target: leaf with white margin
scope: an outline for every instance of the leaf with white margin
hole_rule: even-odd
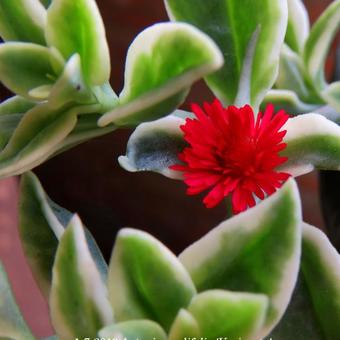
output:
[[[128,51],[126,62],[124,87],[119,97],[119,105],[110,112],[106,113],[98,122],[99,126],[104,126],[110,123],[118,125],[136,125],[143,121],[156,119],[172,112],[183,102],[191,85],[202,77],[220,68],[223,63],[223,57],[215,43],[206,35],[194,27],[184,23],[160,23],[147,28],[138,35],[132,43]]]
[[[284,39],[287,23],[288,13],[287,2],[279,0],[248,1],[244,0],[166,0],[165,2],[169,16],[173,20],[184,21],[194,25],[213,38],[223,53],[225,60],[224,68],[207,77],[207,82],[217,97],[227,104],[233,104],[242,105],[248,103],[255,107],[259,106],[265,94],[273,85],[277,75],[280,49]]]
[[[33,340],[35,339],[25,322],[17,305],[14,296],[13,296],[8,278],[4,268],[0,261],[0,338],[3,339],[28,340]]]
[[[117,321],[124,321],[138,319],[149,319],[156,320],[165,330],[169,329],[179,310],[186,307],[196,292],[195,287],[189,275],[183,266],[174,254],[159,241],[147,233],[139,230],[129,229],[123,229],[118,233],[109,267],[109,275],[108,282],[109,296],[115,315]]]
[[[75,102],[79,104],[91,104],[97,102],[94,96],[84,81],[81,69],[81,60],[79,54],[74,54],[68,61],[65,66],[63,72],[51,89],[48,99],[48,103],[51,108],[56,109],[70,102]]]
[[[318,104],[322,105],[324,101],[320,96],[320,94],[309,83],[308,77],[305,76],[304,66],[301,59],[299,55],[292,50],[286,45],[284,44],[281,50],[280,57],[280,62],[279,73],[275,83],[275,86],[279,89],[285,89],[294,91],[299,98],[304,102],[311,104]]]
[[[312,104],[303,102],[297,95],[294,91],[288,90],[277,89],[273,89],[268,91],[261,105],[261,109],[263,109],[269,104],[273,104],[276,110],[283,109],[288,113],[294,115],[311,112],[318,109],[323,103],[317,104]]]
[[[140,124],[135,130],[130,137],[127,146],[126,156],[120,156],[118,159],[120,165],[126,170],[131,172],[142,171],[152,171],[160,173],[167,177],[178,179],[182,177],[180,172],[169,169],[169,166],[178,163],[178,155],[187,144],[183,137],[183,133],[179,127],[185,123],[185,120],[175,115],[168,116],[151,122]]]
[[[29,99],[44,99],[39,95],[34,97],[34,91],[30,92],[32,90],[44,86],[53,84],[57,77],[52,67],[53,59],[55,59],[54,54],[46,47],[30,43],[14,42],[10,42],[0,45],[0,81],[8,88],[15,93],[28,98]],[[60,61],[56,60],[53,62],[57,63]]]
[[[280,319],[287,307],[296,282],[299,268],[301,247],[301,213],[300,200],[296,184],[293,179],[289,179],[280,190],[253,208],[223,222],[202,238],[186,249],[179,258],[189,272],[199,292],[209,289],[225,289],[253,293],[259,293],[267,295],[269,299],[269,306],[265,322],[258,336],[260,338],[268,334]]]
[[[50,110],[47,104],[42,104],[33,108],[26,113],[15,130],[11,138],[6,146],[0,154],[0,177],[10,176],[20,174],[40,164],[46,160],[63,139],[71,132],[76,123],[77,119],[78,108],[57,110]]]
[[[78,53],[81,59],[83,74],[86,81],[93,85],[100,85],[108,81],[110,76],[110,56],[105,34],[105,28],[98,8],[94,0],[53,0],[47,11],[46,41],[49,46],[53,46],[58,49],[67,61],[73,54]]]
[[[47,298],[49,295],[52,276],[52,269],[59,241],[63,233],[65,228],[71,220],[72,213],[60,207],[55,202],[51,201],[44,191],[37,177],[31,172],[27,172],[21,177],[20,188],[19,215],[19,232],[24,251],[34,277],[40,289]],[[89,249],[103,280],[106,280],[107,272],[107,266],[103,257],[94,239],[86,228],[85,230],[86,236]]]
[[[274,339],[279,340],[293,339],[300,340],[321,340],[319,339],[331,340],[336,339],[338,335],[340,315],[340,256],[327,237],[321,230],[304,223],[303,232],[301,269],[298,282],[290,304],[284,316],[270,336]]]
[[[58,336],[64,339],[95,337],[101,328],[113,322],[113,316],[111,307],[107,298],[107,290],[89,250],[82,224],[77,215],[74,215],[62,236],[59,244],[53,268],[52,284],[50,298],[50,309],[52,323]]]
[[[167,337],[163,329],[156,323],[150,320],[133,320],[129,321],[123,322],[108,326],[99,331],[98,336],[99,334],[100,339],[106,339],[110,340],[114,339],[121,340],[152,340],[150,339],[159,340],[167,340]],[[179,338],[175,340],[180,340]]]
[[[229,291],[216,289],[203,292],[194,297],[189,306],[188,310],[195,319],[200,327],[201,335],[209,340],[213,340],[222,338],[233,339],[259,339],[258,334],[266,319],[266,315],[268,307],[268,297],[263,294],[255,294]]]
[[[192,315],[186,309],[181,309],[178,314],[169,331],[168,340],[176,340],[188,338],[198,338],[202,335],[198,323]]]
[[[280,154],[289,158],[281,167],[280,165],[280,170],[287,172],[294,176],[298,176],[310,172],[315,168],[329,170],[340,170],[340,127],[336,124],[319,114],[312,113],[290,118],[281,130],[287,130],[287,134],[284,138],[284,142],[287,143],[287,147]]]
[[[340,81],[337,81],[327,86],[323,92],[322,90],[322,96],[326,102],[336,110],[339,112],[340,112]]]
[[[302,52],[304,47],[305,42],[309,34],[310,25],[308,13],[302,1],[300,0],[288,0],[288,22],[286,34],[285,41],[290,48],[296,52]]]
[[[303,55],[307,70],[310,76],[312,81],[319,89],[323,89],[326,85],[324,77],[324,70],[326,58],[333,39],[335,36],[340,26],[340,0],[334,0],[318,19],[313,26],[306,42]]]
[[[0,0],[0,35],[4,41],[14,41],[31,42],[43,45],[45,45],[44,31],[46,23],[46,11],[42,4],[37,0]]]
[[[0,103],[0,116],[2,115],[15,114],[24,113],[35,106],[36,102],[28,100],[22,97],[18,96],[13,96],[4,101]]]

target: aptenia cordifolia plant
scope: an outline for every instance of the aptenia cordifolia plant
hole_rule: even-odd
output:
[[[94,0],[2,0],[0,4],[0,34],[5,42],[0,47],[0,80],[17,95],[0,105],[0,177],[21,174],[19,230],[26,256],[38,285],[49,302],[51,318],[56,334],[49,339],[141,339],[178,340],[187,338],[222,339],[335,340],[339,338],[340,306],[340,256],[322,231],[303,222],[299,193],[294,178],[314,168],[340,170],[340,128],[328,118],[337,117],[340,103],[340,87],[335,83],[328,85],[322,75],[328,48],[340,22],[340,1],[334,1],[309,32],[306,10],[300,0],[268,0],[262,1],[230,0],[165,0],[171,22],[154,25],[139,34],[132,43],[127,56],[124,88],[118,97],[109,86],[110,62],[103,24]],[[209,208],[229,195],[236,215],[224,221],[177,256],[148,233],[134,229],[122,229],[117,236],[109,265],[104,260],[93,238],[80,219],[50,200],[31,169],[56,154],[84,141],[125,126],[137,126],[127,145],[127,154],[119,158],[120,164],[129,171],[155,171],[171,178],[186,180],[190,194],[208,190],[205,202]],[[36,339],[23,318],[12,294],[5,270],[0,266],[0,338],[18,340]],[[203,76],[218,99],[213,104],[193,105],[193,113],[176,109],[184,100],[192,83]],[[289,118],[287,114],[294,115],[312,109],[316,112]],[[268,98],[277,106],[267,105]]]

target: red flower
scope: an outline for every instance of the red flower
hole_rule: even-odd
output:
[[[286,173],[275,171],[275,168],[285,162],[287,158],[278,155],[286,146],[282,141],[287,131],[280,130],[289,117],[282,109],[274,115],[274,105],[268,105],[264,113],[259,113],[255,121],[253,109],[248,105],[238,108],[232,105],[224,109],[219,101],[215,100],[212,104],[204,103],[204,110],[194,103],[192,109],[198,119],[186,119],[186,123],[181,126],[185,140],[190,144],[179,155],[179,159],[185,163],[172,166],[171,169],[184,172],[184,182],[188,185],[187,194],[194,195],[206,190],[212,188],[203,201],[207,208],[215,207],[226,195],[232,194],[232,206],[235,214],[255,205],[254,195],[261,199],[274,193],[290,175]]]

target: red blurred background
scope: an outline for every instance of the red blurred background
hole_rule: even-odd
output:
[[[109,257],[116,232],[121,227],[129,226],[149,231],[178,253],[187,245],[204,234],[224,218],[225,212],[223,206],[209,211],[203,207],[200,198],[186,197],[183,183],[173,181],[152,173],[134,174],[127,173],[118,166],[116,159],[120,154],[124,154],[127,139],[131,131],[123,130],[85,143],[49,161],[35,170],[46,190],[54,201],[71,211],[78,212],[86,225],[90,228],[104,252],[105,256]],[[25,317],[38,337],[51,335],[52,331],[49,321],[47,305],[36,288],[32,277],[26,264],[18,238],[17,225],[18,177],[0,180],[0,257],[8,272],[17,300],[23,311]],[[162,1],[146,0],[97,0],[105,23],[111,53],[112,67],[111,84],[118,93],[122,87],[125,57],[129,44],[142,29],[154,23],[168,20]],[[319,205],[317,174],[313,173],[299,178],[305,221],[323,228]],[[192,101],[200,103],[213,98],[204,83],[200,82],[194,86],[184,108]],[[332,0],[305,0],[312,22]],[[328,72],[330,75],[334,67],[334,57],[330,56],[328,63]],[[2,100],[10,95],[5,89],[0,88]]]

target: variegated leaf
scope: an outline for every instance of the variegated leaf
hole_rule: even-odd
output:
[[[50,306],[52,322],[58,336],[63,339],[71,339],[78,338],[95,337],[100,329],[113,322],[112,310],[108,301],[106,287],[100,276],[99,272],[92,257],[87,244],[86,237],[81,222],[77,216],[74,216],[63,234],[57,251],[54,265],[50,301]]]
[[[323,92],[322,90],[322,95],[325,101],[331,106],[338,112],[340,112],[340,81],[337,81],[327,86]]]
[[[14,41],[31,42],[43,45],[45,45],[44,31],[46,23],[46,10],[38,0],[0,0],[0,35],[4,41]]]
[[[165,0],[170,19],[187,22],[196,26],[213,38],[223,53],[225,60],[224,68],[207,77],[208,84],[219,99],[223,100],[224,104],[235,104],[239,105],[250,103],[253,107],[258,107],[267,91],[274,83],[277,74],[280,48],[283,42],[287,25],[288,9],[286,0],[266,0],[262,1],[236,0]]]
[[[301,215],[300,200],[295,182],[291,179],[276,193],[262,202],[257,206],[222,223],[184,251],[179,258],[189,272],[199,292],[209,289],[222,289],[267,295],[269,299],[269,305],[264,324],[255,338],[261,338],[267,335],[279,321],[287,307],[294,289],[299,269],[301,245]]]
[[[35,339],[33,335],[25,322],[17,305],[14,297],[11,290],[7,275],[3,266],[0,261],[0,339],[25,340],[33,340]]]
[[[141,32],[135,39],[129,49],[126,62],[124,87],[119,97],[119,105],[104,115],[98,122],[101,127],[111,123],[118,125],[136,125],[142,121],[153,120],[170,113],[182,103],[191,85],[202,77],[216,70],[222,66],[223,60],[221,53],[213,41],[207,36],[192,26],[184,23],[160,23],[152,26]]]
[[[174,254],[173,254],[160,242],[148,234],[142,231],[130,229],[123,229],[118,234],[109,268],[109,278],[108,283],[110,300],[114,310],[117,321],[125,321],[137,319],[148,319],[157,320],[165,330],[169,329],[179,310],[186,307],[196,292],[194,285],[189,275]]]
[[[168,340],[176,340],[188,338],[199,338],[201,335],[201,331],[197,321],[187,310],[181,309],[177,315],[175,320],[173,323],[169,332]]]
[[[92,85],[101,85],[109,80],[110,72],[110,57],[107,43],[105,35],[105,29],[97,6],[95,0],[53,0],[47,11],[46,39],[49,46],[53,46],[57,48],[66,60],[77,52],[80,56],[84,78]]]

